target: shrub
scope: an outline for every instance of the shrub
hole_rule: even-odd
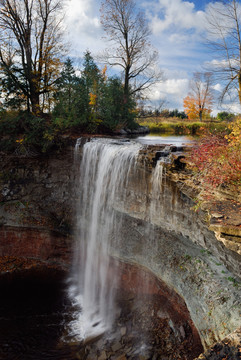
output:
[[[221,135],[212,135],[212,134],[204,137],[200,140],[196,148],[194,148],[190,156],[190,159],[192,164],[192,168],[198,175],[201,179],[204,185],[206,184],[214,187],[231,185],[236,186],[241,184],[241,173],[240,150],[240,144],[238,146],[227,138],[229,136]]]
[[[235,116],[235,114],[227,112],[228,111],[223,111],[217,114],[217,120],[220,121],[225,121],[230,122],[234,120]]]
[[[2,112],[0,120],[0,131],[1,135],[0,140],[0,147],[2,151],[12,152],[18,148],[21,150],[26,150],[26,154],[32,150],[39,152],[46,152],[54,143],[56,133],[49,118],[37,117],[26,112],[16,112],[10,111],[8,112]]]

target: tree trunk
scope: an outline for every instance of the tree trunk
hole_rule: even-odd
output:
[[[126,67],[125,72],[125,76],[124,89],[124,93],[127,98],[128,98],[129,92],[129,69],[130,71],[129,67]]]
[[[32,93],[30,97],[32,112],[33,114],[37,116],[41,113],[40,108],[39,94],[37,93]]]
[[[241,103],[241,69],[238,75],[238,86],[239,84],[238,91],[240,105]]]

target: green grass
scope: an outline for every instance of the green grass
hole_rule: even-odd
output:
[[[212,132],[219,131],[223,131],[227,128],[227,124],[225,122],[219,123],[221,122],[191,122],[187,120],[183,120],[172,118],[174,119],[159,119],[147,118],[143,120],[139,119],[138,123],[143,126],[147,126],[150,130],[151,133],[165,133],[177,135],[201,135],[203,132],[208,131]]]

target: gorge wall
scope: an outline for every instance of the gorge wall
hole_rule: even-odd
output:
[[[134,264],[149,271],[164,282],[184,299],[193,321],[200,335],[205,349],[224,338],[240,326],[240,301],[241,289],[239,277],[241,270],[239,247],[236,248],[220,240],[215,232],[210,229],[210,220],[206,211],[193,211],[193,193],[187,185],[185,170],[175,165],[163,165],[162,171],[163,175],[158,194],[154,191],[151,175],[154,158],[157,150],[152,148],[144,151],[140,156],[136,171],[130,172],[128,183],[128,201],[123,203],[120,196],[113,205],[125,225],[117,238],[113,239],[112,256],[125,263]],[[1,156],[2,169],[0,175],[0,257],[24,257],[36,259],[48,264],[68,268],[71,256],[74,227],[74,204],[78,194],[76,190],[76,178],[78,170],[74,168],[73,147],[69,146],[62,153],[49,155],[48,157],[22,158]]]
[[[71,146],[66,148],[59,154],[52,154],[51,156],[35,157],[31,158],[10,156],[1,156],[0,187],[0,236],[1,240],[0,251],[0,256],[14,256],[31,257],[45,261],[50,261],[54,262],[59,266],[64,266],[69,263],[71,255],[71,232],[73,227],[74,207],[73,205],[75,197],[74,193],[75,175],[76,173],[73,168],[73,149]]]

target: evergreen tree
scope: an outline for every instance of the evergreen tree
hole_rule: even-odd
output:
[[[103,120],[103,125],[113,131],[125,127],[133,128],[135,124],[134,121],[135,113],[134,111],[135,107],[135,103],[132,96],[129,96],[128,104],[126,101],[123,84],[119,78],[114,77],[108,79],[105,85],[104,92],[101,103],[101,117]]]

